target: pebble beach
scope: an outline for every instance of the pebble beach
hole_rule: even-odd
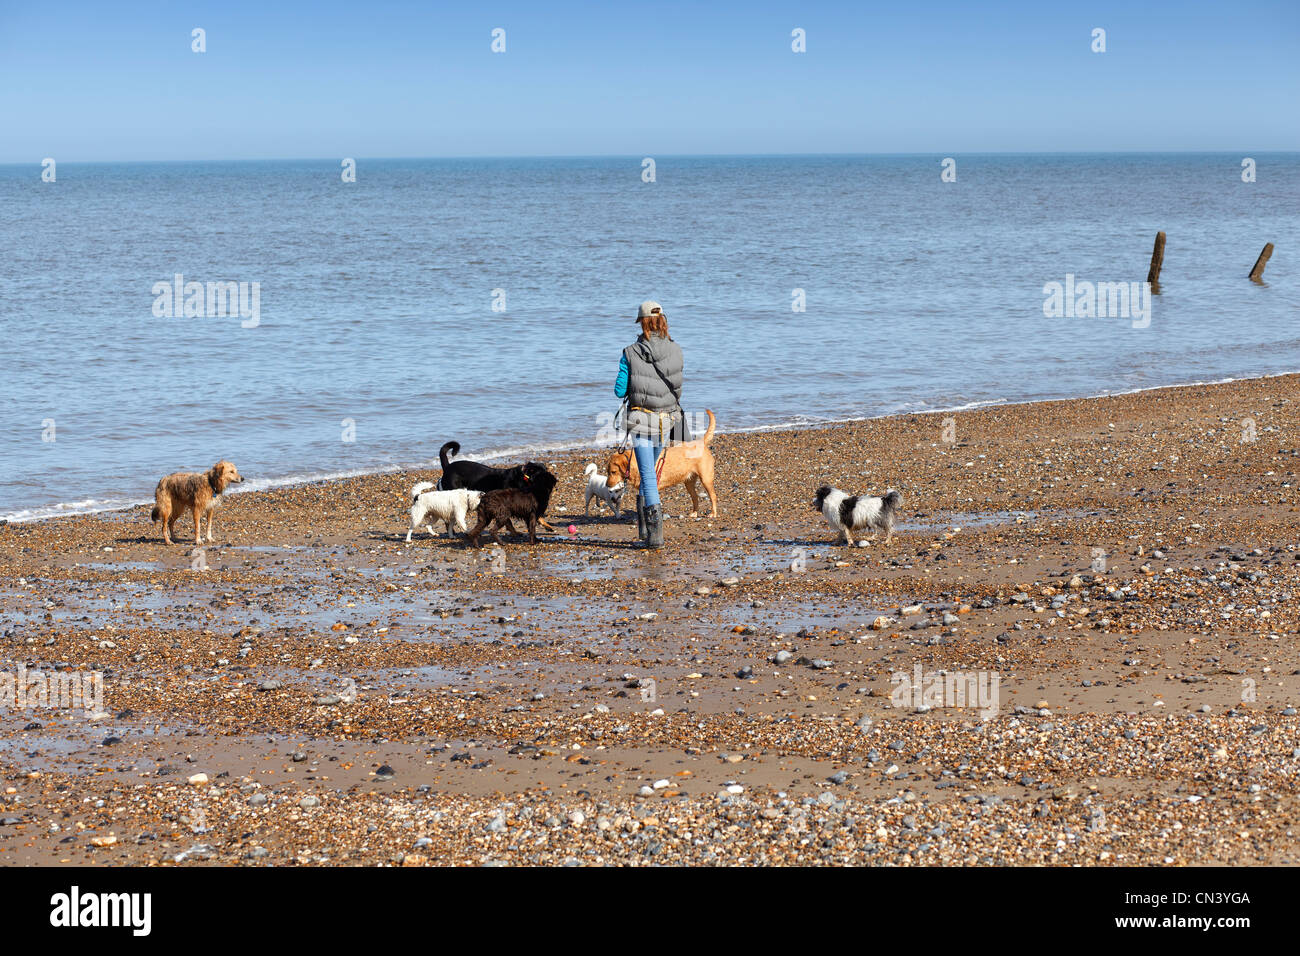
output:
[[[0,863],[11,865],[1003,865],[1102,866],[1279,865],[1299,862],[1300,662],[1297,376],[1291,375],[1103,397],[876,419],[811,429],[728,434],[725,407],[714,444],[720,516],[691,518],[684,488],[665,491],[666,547],[655,553],[637,548],[634,514],[583,513],[583,468],[596,451],[543,458],[559,478],[549,517],[560,533],[473,550],[462,537],[407,535],[410,486],[438,472],[388,473],[225,496],[212,542],[196,550],[187,516],[169,548],[145,508],[0,526],[0,671],[29,675],[100,674],[101,707],[0,706]],[[894,541],[846,549],[810,503],[821,483],[858,493],[903,492]],[[992,708],[898,692],[911,678],[975,675],[997,688]],[[213,451],[239,464],[239,448]]]

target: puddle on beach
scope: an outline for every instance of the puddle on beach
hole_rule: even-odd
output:
[[[1033,511],[989,511],[987,512],[937,512],[928,514],[922,513],[900,522],[896,526],[898,531],[924,531],[947,530],[951,528],[982,528],[1004,524],[1027,523],[1037,522],[1040,513]]]
[[[377,692],[399,697],[410,690],[463,689],[468,687],[485,688],[500,685],[518,685],[534,681],[536,672],[540,665],[537,661],[511,661],[504,669],[495,664],[485,664],[468,667],[438,665],[369,671],[357,676],[357,687],[362,692]]]
[[[708,540],[704,559],[691,554],[649,555],[634,548],[563,538],[543,548],[470,551],[462,548],[350,550],[332,547],[322,553],[309,546],[214,547],[207,552],[210,567],[224,566],[253,573],[236,583],[216,581],[201,572],[153,577],[159,570],[186,570],[189,549],[166,557],[178,567],[164,569],[156,561],[92,562],[82,567],[124,571],[123,577],[101,582],[28,580],[35,588],[0,589],[0,630],[17,637],[22,629],[43,633],[55,628],[92,631],[110,640],[115,630],[137,627],[179,627],[236,631],[248,625],[292,634],[304,630],[326,632],[343,623],[339,636],[399,638],[405,640],[505,640],[552,639],[608,626],[614,615],[608,601],[579,596],[532,598],[511,591],[522,581],[542,577],[567,582],[609,581],[612,590],[628,579],[688,581],[712,587],[728,576],[749,577],[789,573],[800,560],[816,566],[847,559],[845,549],[825,537],[779,538],[760,531],[748,538],[720,533]],[[936,512],[910,518],[901,528],[930,531],[1058,521],[1100,512],[1058,513],[1026,511]],[[850,610],[810,606],[779,626],[789,629],[862,624],[887,611],[868,598]],[[697,630],[715,624],[708,605],[727,600],[720,591],[692,611],[671,614],[678,627]],[[757,614],[729,612],[735,623],[769,622],[779,603]],[[503,562],[498,592],[492,584],[496,561]],[[265,559],[252,567],[242,562],[251,554]]]
[[[157,562],[138,561],[114,562],[99,562],[77,563],[73,564],[73,568],[87,568],[95,570],[118,571],[125,570],[156,571],[169,570]]]
[[[173,721],[164,724],[146,721],[124,720],[119,717],[91,722],[87,714],[42,708],[31,708],[0,721],[0,760],[11,766],[27,770],[68,770],[69,761],[75,758],[95,764],[111,764],[121,762],[119,743],[105,743],[114,740],[129,744],[173,739],[184,740],[193,729],[188,723]],[[23,729],[32,724],[41,725],[30,730]]]
[[[742,551],[680,572],[715,588],[707,599],[697,595],[688,610],[679,599],[651,604],[579,595],[530,596],[507,590],[512,582],[503,577],[500,590],[485,589],[485,581],[448,582],[443,587],[412,577],[393,590],[371,589],[341,590],[339,582],[325,580],[258,590],[229,586],[158,589],[154,586],[63,585],[56,601],[44,601],[25,591],[0,595],[6,609],[0,621],[5,631],[33,630],[36,637],[54,628],[89,631],[108,641],[124,629],[181,627],[234,632],[250,625],[271,633],[331,632],[341,623],[337,636],[365,639],[508,641],[584,639],[584,632],[605,629],[623,619],[638,622],[635,615],[653,610],[678,628],[697,631],[724,623],[769,625],[779,613],[791,618],[779,625],[784,630],[869,623],[898,601],[876,602],[867,597],[850,603],[828,600],[801,602],[777,601],[760,609],[740,607],[715,583],[725,575],[788,572],[788,566],[774,564],[788,555],[784,545],[772,545],[751,562]],[[628,612],[619,611],[624,601],[639,605]],[[837,549],[826,546],[827,560],[836,559]],[[610,579],[613,594],[622,576]]]
[[[451,546],[442,538],[433,546],[407,546],[401,550],[324,545],[231,545],[176,548],[154,562],[100,560],[72,565],[96,571],[123,572],[124,578],[112,586],[144,584],[133,576],[185,572],[195,574],[195,584],[202,585],[203,570],[193,566],[197,554],[208,571],[262,572],[291,581],[345,582],[350,578],[399,582],[404,578],[421,578],[446,570],[472,574],[501,567],[510,575],[550,577],[568,581],[643,579],[663,581],[731,574],[772,574],[788,570],[794,562],[813,556],[833,557],[843,554],[829,530],[818,528],[800,537],[782,537],[770,530],[750,537],[722,532],[707,541],[716,553],[702,561],[679,553],[649,554],[631,546],[604,541],[564,537],[549,539],[545,547],[499,549],[489,541],[481,551]],[[1026,511],[936,512],[911,516],[897,525],[900,532],[927,533],[957,528],[974,530],[1002,525],[1050,523],[1084,517],[1104,517],[1101,512],[1040,512]],[[878,544],[873,539],[865,550],[874,553]]]
[[[1111,513],[1103,510],[1064,509],[1043,511],[1027,510],[1000,511],[938,512],[917,515],[897,525],[899,530],[925,531],[946,530],[954,527],[967,530],[1014,524],[1056,524],[1060,522],[1093,518],[1108,520]]]

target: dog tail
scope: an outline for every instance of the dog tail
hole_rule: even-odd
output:
[[[413,503],[419,498],[421,494],[434,488],[434,483],[425,481],[418,483],[413,486],[411,493]]]
[[[589,463],[584,470],[584,477],[589,477],[597,472],[598,469],[596,463]]]
[[[159,507],[155,506],[151,512],[151,522],[155,522],[159,521],[161,514]]]
[[[442,469],[445,471],[449,466],[449,459],[448,455],[455,456],[459,456],[460,448],[458,442],[453,441],[449,441],[441,447],[439,454]]]
[[[715,433],[716,420],[714,414],[710,409],[705,409],[709,419],[709,425],[703,437],[704,444],[707,445],[712,441]]]

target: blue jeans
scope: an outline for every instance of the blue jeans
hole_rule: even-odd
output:
[[[663,446],[655,444],[649,436],[636,436],[633,440],[633,447],[640,476],[640,496],[647,507],[656,506],[660,504],[655,466]]]

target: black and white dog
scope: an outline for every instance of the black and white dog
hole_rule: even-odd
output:
[[[824,485],[817,489],[813,503],[814,509],[822,513],[831,528],[840,532],[839,542],[854,545],[853,532],[862,533],[869,530],[882,530],[886,532],[885,544],[890,544],[897,506],[902,502],[900,493],[891,489],[883,496],[849,496],[843,490]]]
[[[556,531],[544,518],[555,483],[554,477],[544,465],[532,461],[504,468],[497,468],[466,459],[449,460],[449,455],[459,455],[460,447],[456,441],[449,441],[441,447],[439,455],[443,473],[437,484],[438,491],[465,488],[485,493],[505,489],[531,490],[538,498],[537,522],[549,531]]]

